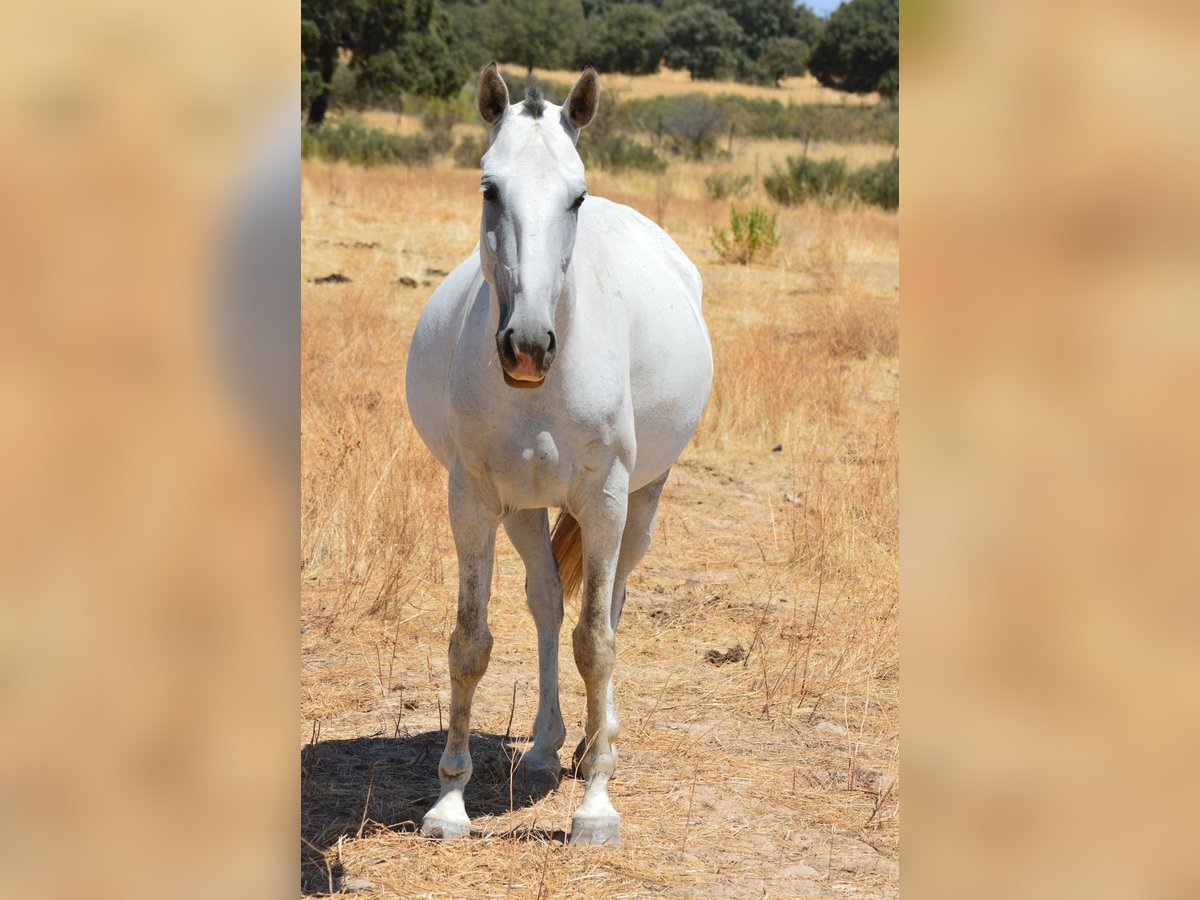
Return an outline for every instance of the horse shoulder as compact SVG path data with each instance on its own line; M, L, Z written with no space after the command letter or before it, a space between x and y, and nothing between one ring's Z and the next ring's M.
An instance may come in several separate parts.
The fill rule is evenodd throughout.
M411 418L422 438L442 464L448 466L452 452L447 417L448 406L446 396L455 349L468 315L483 285L477 249L455 268L435 290L424 306L413 335L406 370L406 398Z

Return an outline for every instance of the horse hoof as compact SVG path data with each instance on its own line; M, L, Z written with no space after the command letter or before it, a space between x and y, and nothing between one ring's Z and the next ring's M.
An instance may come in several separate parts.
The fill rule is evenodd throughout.
M450 820L426 815L422 821L420 832L425 837L445 841L457 840L468 835L470 831L470 820Z
M606 845L616 846L620 844L620 818L616 814L603 816L586 817L575 816L572 820L572 828L569 841L571 846Z

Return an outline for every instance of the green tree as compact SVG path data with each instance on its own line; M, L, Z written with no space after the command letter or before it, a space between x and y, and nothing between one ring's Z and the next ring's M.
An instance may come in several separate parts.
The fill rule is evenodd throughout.
M692 79L714 80L732 75L737 67L739 58L735 49L743 43L744 35L737 22L726 13L705 4L695 4L668 15L666 22L667 45L664 55L665 62L674 69L687 68Z
M531 74L534 67L557 69L570 67L576 58L578 45L586 27L582 5L578 0L493 0L486 7L497 61L520 64Z
M454 2L444 2L443 7L448 17L449 25L472 76L477 74L484 65L497 57L488 15L482 0L454 0Z
M459 89L470 71L454 39L447 16L435 0L301 0L302 99L307 101L309 126L320 126L328 109L331 86L340 56L348 56L360 90L371 95L405 92L446 97Z
M663 9L669 15L700 5L707 5L728 15L740 28L741 36L736 44L726 47L736 55L737 79L758 83L778 83L779 55L777 50L769 65L765 57L772 42L781 39L790 38L802 41L809 49L816 44L823 22L807 5L793 5L793 0L664 0ZM787 70L795 69L794 65L788 64Z
M588 19L587 37L581 42L575 66L592 65L600 72L618 72L637 75L657 72L667 41L662 15L652 5L641 3L621 3Z
M878 91L888 99L895 100L899 90L899 0L850 0L832 13L810 57L808 69L822 85L840 90L860 94Z
M759 59L759 64L765 75L777 87L781 78L804 75L810 50L808 45L798 38L790 37L775 37L768 39Z

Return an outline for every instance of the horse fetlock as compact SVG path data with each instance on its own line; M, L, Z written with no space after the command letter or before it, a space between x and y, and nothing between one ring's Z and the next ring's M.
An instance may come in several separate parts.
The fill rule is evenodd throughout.
M587 778L590 780L602 776L606 778L611 778L615 771L616 763L615 749L610 746L607 751L595 754L587 764L588 768Z
M566 728L560 712L546 721L535 722L535 729L534 740L535 748L546 748L547 752L557 752L564 744L566 737Z
M445 752L440 759L438 771L439 777L444 786L447 781L460 781L463 786L469 781L473 772L473 765L470 757L464 754Z

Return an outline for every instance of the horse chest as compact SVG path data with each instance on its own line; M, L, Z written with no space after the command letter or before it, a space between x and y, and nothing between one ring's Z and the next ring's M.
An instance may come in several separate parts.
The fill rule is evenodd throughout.
M503 509L515 509L565 505L566 498L608 471L624 443L619 438L620 429L603 420L584 430L564 415L523 415L512 409L466 409L459 407L456 434L457 454L467 470L478 479L490 486Z

